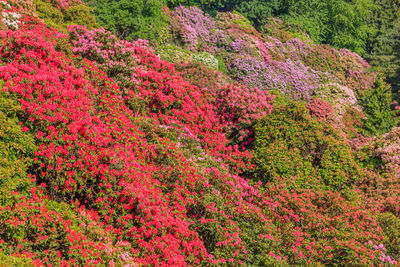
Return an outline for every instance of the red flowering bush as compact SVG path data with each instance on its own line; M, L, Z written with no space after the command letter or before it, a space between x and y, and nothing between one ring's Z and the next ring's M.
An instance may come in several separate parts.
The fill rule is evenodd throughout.
M263 117L272 112L272 105L271 103L274 97L270 95L267 91L262 91L256 88L250 89L244 86L234 85L229 85L225 87L223 87L219 90L216 97L216 106L218 114L221 116L222 123L227 127L227 134L232 143L238 145L243 150L252 143L254 135L253 127L256 122Z
M320 100L317 96L307 103L306 108L309 109L311 115L312 115L318 118L326 118L330 116L334 112L332 107L327 102Z
M197 251L203 251L194 261L198 261L204 254L201 243L196 244L197 236L177 214L178 210L173 211L168 208L170 201L165 202L157 192L155 180L151 176L151 166L147 171L142 165L154 152L153 148L149 147L131 122L132 113L125 107L118 88L97 69L86 63L79 69L53 48L55 42L51 38L53 33L39 25L30 27L24 31L2 33L3 43L0 49L1 56L7 60L1 68L1 75L5 82L4 89L20 97L22 108L28 115L24 130L32 131L38 142L38 148L35 159L38 165L36 171L38 182L43 182L47 192L55 198L80 203L91 209L95 209L99 217L106 222L115 224L114 228L135 243L130 255L137 255L139 262L159 262L159 257L151 257L154 245L163 243L157 253L164 261L178 264L186 259L185 253L178 252L192 246L181 247L175 243L183 239L192 242ZM139 221L143 223L143 232L135 226ZM157 229L148 239L153 227ZM124 223L129 217L131 224ZM158 220L163 221L161 229Z
M56 264L61 266L111 264L115 260L119 262L124 262L119 258L124 253L129 251L130 244L122 242L114 244L110 241L114 238L111 232L105 230L103 225L99 224L83 211L79 214L74 213L67 204L62 204L47 200L38 194L39 189L33 187L31 196L24 196L14 192L10 193L11 197L7 202L8 206L0 206L0 222L1 226L0 241L0 248L3 253L21 258L32 259L32 264L36 266L43 266L49 264Z
M380 253L366 243L379 244L383 239L383 233L378 223L373 217L373 213L369 212L364 199L356 197L351 200L342 196L339 192L321 191L315 189L286 191L279 186L268 185L264 193L272 199L265 202L273 211L277 218L277 223L284 232L284 248L290 264L313 264L334 265L351 264L355 266L381 264L382 260L378 259Z

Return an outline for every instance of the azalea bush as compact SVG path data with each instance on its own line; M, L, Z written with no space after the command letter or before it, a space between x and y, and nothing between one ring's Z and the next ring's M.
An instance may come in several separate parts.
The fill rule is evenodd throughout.
M310 110L310 114L316 117L321 118L326 118L332 115L334 112L333 108L331 107L329 103L326 102L321 100L317 97L307 103L306 108Z
M262 91L256 88L254 89L250 89L244 86L231 85L219 89L215 105L221 117L223 125L226 125L227 129L227 134L232 143L236 145L240 145L241 149L243 150L251 144L254 139L254 130L253 128L256 122L263 117L272 112L272 101L274 97L270 95L267 91Z
M399 179L399 171L400 165L399 156L399 151L400 147L398 142L399 140L400 132L398 127L394 127L390 132L385 134L378 138L374 138L362 146L358 147L357 152L358 156L362 161L371 171L377 173L372 175L363 181L360 187L364 190L367 195L374 199L382 200L390 198L394 198L398 196L400 188Z

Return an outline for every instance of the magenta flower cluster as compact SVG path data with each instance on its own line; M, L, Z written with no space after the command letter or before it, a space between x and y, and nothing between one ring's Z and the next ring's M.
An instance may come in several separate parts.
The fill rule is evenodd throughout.
M269 94L268 91L263 91L256 88L250 88L243 86L237 85L229 85L221 88L216 97L216 103L217 113L220 115L223 125L226 125L228 133L227 133L231 140L243 150L250 144L252 143L254 133L252 128L254 123L262 117L272 112L272 100L275 98Z

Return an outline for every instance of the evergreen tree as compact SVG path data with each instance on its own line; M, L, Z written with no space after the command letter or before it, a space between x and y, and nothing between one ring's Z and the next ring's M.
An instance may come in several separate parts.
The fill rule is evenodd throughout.
M367 44L368 60L375 70L383 73L387 77L387 81L391 84L394 93L400 89L400 0L374 0L379 5L379 9L375 10L369 23L378 29L377 33L369 39Z
M379 75L377 78L373 89L367 92L363 101L364 111L367 117L365 124L366 129L372 134L376 135L385 133L389 131L393 127L397 124L399 118L395 118L395 112L391 110L392 95L390 86L383 80L383 76Z

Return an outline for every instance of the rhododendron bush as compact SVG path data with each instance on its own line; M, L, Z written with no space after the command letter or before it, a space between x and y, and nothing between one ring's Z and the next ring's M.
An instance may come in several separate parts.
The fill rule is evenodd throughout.
M4 27L0 34L0 265L13 263L39 266L93 266L97 265L124 266L294 265L370 265L397 264L399 250L387 240L398 235L395 231L400 213L395 198L376 205L353 188L357 177L365 176L344 138L328 122L336 111L333 102L315 96L325 76L319 71L312 70L300 59L272 60L265 40L238 14L220 14L216 21L193 8L180 8L174 14L178 29L196 33L198 44L189 48L227 59L236 53L247 53L277 76L264 84L309 104L274 105L275 95L239 78L234 82L224 74L199 63L184 62L176 66L159 58L147 40L122 41L105 29L92 29L82 25L62 26L63 34L23 11L18 27ZM75 6L78 1L43 1L63 13ZM386 149L393 137L383 136L388 143L381 147L386 166L391 168L395 159ZM186 18L187 9L193 14ZM207 20L199 21L205 15Z

